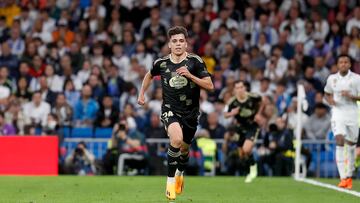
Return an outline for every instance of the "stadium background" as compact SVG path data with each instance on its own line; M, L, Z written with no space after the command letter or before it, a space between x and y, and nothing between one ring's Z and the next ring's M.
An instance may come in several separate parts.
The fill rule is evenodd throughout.
M59 165L57 169L60 173L90 175L118 174L117 163L107 171L103 161L110 152L112 131L119 118L126 118L129 130L145 147L137 152L148 162L127 168L120 172L128 175L139 174L164 174L164 149L167 137L159 120L161 100L160 78L155 78L155 82L147 96L148 105L142 109L136 103L138 90L144 75L151 67L154 60L169 53L166 43L166 30L173 25L183 25L189 30L188 51L198 54L202 58L213 78L215 93L201 92L201 112L198 139L194 142L190 174L197 175L242 175L243 170L232 170L235 163L231 160L233 145L231 128L221 112L231 95L235 80L240 79L250 81L252 91L262 95L266 104L260 124L262 128L256 150L259 172L263 176L291 176L293 170L294 146L293 142L282 142L286 138L293 139L296 125L296 84L304 84L308 108L302 115L303 128L302 165L308 177L337 177L334 155L334 144L330 129L329 107L323 101L323 87L329 74L336 72L335 59L340 54L349 54L354 62L352 70L359 73L360 41L360 3L355 0L238 0L162 0L73 0L5 0L0 3L0 131L3 136L54 135L59 136ZM87 158L76 163L72 157L80 141L85 141L87 149ZM75 184L82 179L71 179Z

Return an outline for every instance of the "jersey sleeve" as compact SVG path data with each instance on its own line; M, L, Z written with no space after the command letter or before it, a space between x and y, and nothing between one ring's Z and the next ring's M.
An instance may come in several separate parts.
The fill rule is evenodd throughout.
M200 78L202 78L210 76L210 74L207 70L206 66L202 59L198 56L195 57L196 62L195 64L196 72L196 76Z
M160 75L160 62L161 62L160 60L156 60L153 65L150 71L150 72L152 76L156 76Z
M326 82L326 84L324 88L324 92L329 94L333 94L333 89L331 83L331 78L333 78L329 76Z

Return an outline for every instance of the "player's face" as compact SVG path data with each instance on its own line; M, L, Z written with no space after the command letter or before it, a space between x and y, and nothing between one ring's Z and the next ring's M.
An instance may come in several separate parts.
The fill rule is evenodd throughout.
M246 93L246 89L245 85L241 82L239 82L235 84L235 86L234 91L236 95L242 95Z
M350 59L347 57L342 57L338 59L337 66L339 70L339 71L343 73L348 71L350 69L351 65Z
M169 48L170 48L171 52L172 53L179 56L183 54L186 50L187 46L187 43L184 34L175 34L177 35L172 35L168 44Z

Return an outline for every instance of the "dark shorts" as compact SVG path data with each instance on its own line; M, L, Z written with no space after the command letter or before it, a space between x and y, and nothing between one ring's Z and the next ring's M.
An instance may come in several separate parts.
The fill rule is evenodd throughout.
M240 136L237 144L238 144L239 148L240 146L241 148L246 140L251 140L249 141L255 142L259 134L260 130L260 128L256 127L249 128L245 128L240 126L237 126L236 129L236 133Z
M170 124L177 122L179 123L182 129L183 135L183 141L188 144L190 145L193 139L197 129L198 123L198 118L200 114L198 110L194 110L194 112L189 114L184 115L176 113L168 109L163 108L162 111L161 120L165 126L166 131L167 130Z

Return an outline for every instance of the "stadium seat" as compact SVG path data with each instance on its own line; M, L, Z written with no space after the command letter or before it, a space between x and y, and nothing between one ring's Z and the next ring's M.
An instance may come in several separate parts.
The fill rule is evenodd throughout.
M74 138L93 138L93 128L73 128L71 132L71 137Z
M70 138L71 136L71 128L69 127L64 127L60 130L63 135L64 138Z
M94 137L97 138L111 138L112 132L112 128L96 128L95 131Z

